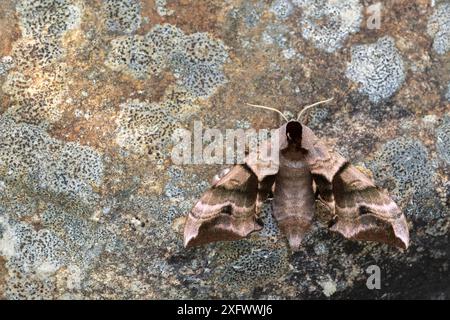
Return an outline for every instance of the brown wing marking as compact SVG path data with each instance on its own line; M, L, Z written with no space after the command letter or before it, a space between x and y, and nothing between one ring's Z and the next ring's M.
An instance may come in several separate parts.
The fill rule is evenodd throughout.
M407 248L409 244L409 233L406 219L398 207L389 196L387 192L376 187L372 180L351 164L337 152L331 151L319 140L309 128L303 126L304 135L302 142L308 151L306 159L309 165L316 187L317 199L327 206L335 217L331 230L338 232L348 239L376 241L396 246L403 249Z
M337 220L330 230L338 232L348 239L375 241L390 244L405 250L409 245L409 233L406 219L399 208L385 190L380 189L375 186L371 179L362 172L352 165L348 164L337 174L333 180L333 191L336 205L335 205Z
M211 187L201 198L194 207L188 216L185 227L184 236L184 243L186 247L194 246L216 241L227 241L241 239L262 228L261 224L257 220L257 203L259 182L255 174L249 169L246 164L233 166L232 170Z

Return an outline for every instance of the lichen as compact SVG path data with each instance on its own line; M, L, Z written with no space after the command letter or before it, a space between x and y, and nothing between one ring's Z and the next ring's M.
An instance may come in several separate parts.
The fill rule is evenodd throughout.
M266 237L271 239L275 239L281 235L277 222L274 217L273 214L273 208L271 203L270 202L266 202L263 206L260 214L263 224L263 230L258 234L262 237Z
M70 69L64 62L65 53L61 43L63 37L68 31L79 27L82 11L80 7L75 2L63 0L54 1L46 0L33 1L23 0L18 3L16 9L20 19L20 26L23 37L15 42L12 51L12 60L15 62L2 86L3 92L11 96L12 104L6 112L18 121L47 126L59 120L63 112L60 107L66 88L66 77Z
M443 123L442 124L436 131L436 146L439 156L448 164L450 164L450 117L448 114L444 119Z
M332 0L321 0L307 1L301 0L294 3L302 9L302 16L299 22L302 32L304 38L312 42L314 46L329 53L334 52L342 47L345 41L350 34L358 32L362 19L362 7L359 0L336 1Z
M6 114L17 121L46 127L50 124L55 122L61 118L63 110L59 109L66 91L65 80L68 70L67 65L62 63L47 70L33 70L31 67L27 72L11 71L3 85L2 90L11 97L13 104L7 109Z
M242 17L245 24L248 28L252 28L256 27L259 23L261 19L261 15L262 15L265 8L265 4L263 2L259 1L256 2L244 1L240 7L231 12L232 16L236 17Z
M164 158L166 154L163 150L166 150L173 130L175 121L159 104L153 103L143 102L136 100L132 100L120 105L121 110L117 120L118 130L116 141L118 145L128 150L138 154L144 154L148 153L154 160L160 160Z
M448 99L446 100L450 102L450 81L447 87L447 90L445 94L445 98Z
M129 72L137 78L144 79L150 75L157 75L167 66L163 56L151 40L142 36L125 36L113 40L111 43L111 50L105 63L112 69L116 71L122 71Z
M379 39L376 43L364 45L357 45L352 48L352 60L349 64L346 71L346 76L350 79L360 84L359 91L368 96L373 103L378 103L392 96L398 90L405 80L406 75L402 58L395 46L394 38L388 37L384 37Z
M450 3L445 3L445 2L438 5L433 13L429 19L427 27L427 31L430 36L433 37L433 48L435 52L442 55L446 53L450 50Z
M134 32L140 27L142 19L140 14L141 10L141 5L139 0L104 0L103 3L103 9L105 17L105 23L108 30L112 32L118 32L128 34L130 34Z
M72 213L66 212L55 206L50 205L46 211L42 214L41 222L44 228L50 231L59 237L64 240L64 248L65 253L61 256L67 259L63 262L67 265L75 265L84 270L90 269L92 264L104 250L112 252L118 244L115 236L102 225L86 219Z
M425 146L419 141L407 138L398 138L384 144L373 160L369 163L369 167L372 171L377 181L388 187L390 192L399 202L413 200L420 201L424 200L434 192L434 177L435 171L429 159L429 154Z
M210 187L209 183L201 179L195 174L189 174L183 171L180 167L174 166L170 166L167 171L168 179L164 187L163 194L163 199L170 204L167 211L156 208L152 211L154 215L159 216L159 220L166 221L171 226L177 218L184 217L186 213L190 211L195 201L197 201L201 194Z
M20 17L21 22L20 26L22 31L22 36L35 38L46 37L61 37L66 32L79 26L81 18L81 11L80 7L76 5L74 1L66 0L22 0L18 2L16 9Z
M272 4L271 9L270 9L275 15L278 19L283 20L287 19L292 13L293 11L293 7L292 3L288 0L275 0Z
M79 217L69 214L49 204L47 208L40 216L38 209L31 210L30 215L34 216L34 221L42 227L36 230L32 225L15 219L9 213L13 210L6 210L5 215L0 216L0 225L3 231L0 235L0 253L6 260L6 266L9 272L6 278L6 284L5 297L9 299L51 299L55 298L57 284L55 277L60 270L64 269L74 272L78 272L79 277L91 269L95 261L104 250L113 250L115 245L115 237L103 228ZM4 204L9 207L8 202ZM69 291L74 288L67 288Z
M175 10L167 9L167 0L155 0L155 4L156 8L157 11L160 16L169 16L173 14Z
M14 61L12 57L10 56L5 56L0 59L0 76L4 75L6 72L14 66Z
M333 280L329 279L321 282L319 282L319 283L323 290L323 294L327 297L329 297L333 295L336 291L336 284Z
M252 246L249 248L245 249L233 260L223 266L219 273L219 278L223 283L236 288L249 288L261 286L271 281L270 279L275 279L282 276L288 267L287 253L288 253L286 249L266 249L256 246Z
M44 230L35 231L32 227L27 224L8 219L5 217L0 217L0 223L5 230L0 240L0 254L7 259L6 267L9 271L6 281L6 288L5 297L9 299L40 299L51 298L54 290L51 280L47 278L48 274L54 273L61 265L64 255L62 248L62 241L51 232Z
M156 26L144 36L139 35L117 38L111 42L111 49L105 62L110 68L116 71L128 71L137 78L144 78L157 75L163 70L169 69L177 80L177 84L197 97L208 97L221 85L225 83L226 79L223 73L223 65L228 57L226 49L222 42L211 38L207 33L195 33L187 36L179 29L171 25L165 24Z
M265 44L270 45L276 45L281 48L285 49L289 49L290 39L290 30L287 26L276 24L269 24L266 28L262 35L262 40Z
M120 112L116 121L117 125L116 142L123 149L139 155L147 154L154 161L160 162L167 158L170 154L170 149L172 138L174 131L180 127L180 122L184 121L187 116L192 114L193 111L198 109L193 96L187 91L181 88L174 86L167 88L161 101L157 103L132 99L120 105Z
M101 155L91 148L74 143L65 143L52 138L40 128L35 126L16 122L4 116L0 121L0 139L2 147L0 151L0 168L7 178L15 180L25 179L31 187L39 192L49 192L61 196L78 199L79 201L89 203L97 197L92 188L101 185L103 177L103 161Z

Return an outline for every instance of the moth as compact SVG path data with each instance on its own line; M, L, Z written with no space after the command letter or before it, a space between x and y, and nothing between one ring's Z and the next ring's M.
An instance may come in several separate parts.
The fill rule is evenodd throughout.
M262 106L255 106L277 111L287 120L278 130L279 143L276 150L270 150L279 153L278 162L263 161L256 156L247 156L244 163L234 165L231 169L224 171L194 206L187 218L184 231L184 246L191 247L217 241L229 241L241 239L263 228L260 216L262 205L269 195L273 195L273 214L281 231L285 235L292 250L298 250L305 235L310 228L314 217L316 201L330 213L329 229L349 239L381 242L403 249L409 247L409 233L406 219L399 208L386 191L377 187L372 179L336 152L329 148L304 124L299 121L303 112L317 103L304 109L296 120L288 120L280 111ZM274 147L267 141L269 149Z

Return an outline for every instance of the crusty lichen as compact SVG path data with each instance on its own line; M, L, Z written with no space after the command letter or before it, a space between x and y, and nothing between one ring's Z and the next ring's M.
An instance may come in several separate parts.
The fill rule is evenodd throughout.
M170 144L174 131L180 127L180 122L186 115L197 109L194 98L185 90L173 86L168 88L161 102L157 103L151 103L147 101L134 100L130 100L120 105L120 112L116 122L117 126L116 142L121 147L133 153L141 155L148 155L152 160L161 161L167 158L170 153Z
M293 11L293 6L290 0L275 0L273 2L270 10L274 13L277 18L283 20L287 19L292 13Z
M307 1L301 0L294 3L302 9L302 16L299 22L302 32L303 37L313 43L316 47L329 53L334 52L342 47L345 41L350 34L358 32L362 21L362 7L359 0L336 1L332 0L321 0Z
M139 0L106 0L102 2L103 6L103 13L105 16L105 21L107 29L112 32L119 32L129 34L134 32L140 27L142 19L140 13L141 9L141 5Z
M167 6L167 0L155 0L155 6L157 11L160 16L169 16L173 14L174 12L174 10L168 9Z
M103 177L103 161L101 155L93 149L73 143L64 143L52 138L40 128L29 124L18 123L4 116L0 121L0 139L2 147L0 151L0 169L8 179L25 179L29 182L30 186L38 191L45 191L61 196L67 196L88 203L97 197L94 188L101 185Z
M142 154L148 153L154 160L161 160L165 154L164 150L167 150L171 135L174 128L174 120L166 111L162 109L160 105L155 103L141 102L136 100L132 100L121 105L121 111L118 118L118 131L116 140L118 145L135 153Z
M14 66L14 61L12 57L10 56L5 56L0 59L0 76L1 76Z
M46 37L59 37L69 30L78 27L81 19L81 10L76 1L66 0L22 0L18 2L16 9L21 19L21 24L22 36L35 38Z
M58 1L44 0L33 1L29 0L23 0L18 2L16 9L20 19L20 27L23 35L14 45L12 53L13 66L7 76L2 88L3 92L10 95L13 103L7 112L18 121L47 126L60 119L63 111L60 107L66 88L65 81L70 68L64 62L65 53L62 44L62 39L68 31L79 28L82 13L81 6L74 1L62 0Z
M447 162L447 164L450 164L450 117L448 114L444 119L444 120L441 126L437 129L436 134L436 147L439 155L443 160Z
M450 3L443 2L436 7L434 12L429 19L427 27L427 31L430 36L433 37L433 48L435 52L441 55L447 53L450 49Z
M352 60L349 64L345 75L350 79L360 84L360 92L368 96L373 103L378 103L389 98L398 90L405 80L406 76L403 60L399 52L396 48L394 39L388 36L379 39L376 43L364 45L357 45L352 48Z
M179 85L197 97L208 97L221 85L225 83L226 79L222 69L228 57L224 44L219 40L212 39L207 33L196 33L186 36L180 29L168 24L154 26L150 32L143 36L138 35L119 38L112 41L110 52L105 63L112 69L118 71L127 71L139 79L157 75L163 70L168 69L173 73Z
M406 207L411 204L424 207L423 204L435 193L435 169L430 159L429 152L422 142L414 139L401 137L385 143L375 156L374 160L368 164L378 182L389 188L389 192L402 206ZM430 217L423 216L422 218L429 219ZM441 214L438 211L434 214Z

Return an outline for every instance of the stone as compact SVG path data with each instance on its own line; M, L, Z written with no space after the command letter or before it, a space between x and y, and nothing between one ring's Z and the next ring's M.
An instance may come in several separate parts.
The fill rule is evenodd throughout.
M368 1L352 0L195 1L187 0L116 0L94 1L66 0L3 0L0 21L2 33L0 53L0 299L436 299L449 299L448 240L450 224L449 86L448 23L448 3L404 0L383 2L381 29L368 29ZM374 178L378 186L388 190L405 214L410 228L411 246L404 252L378 243L349 241L328 231L326 215L319 206L311 229L298 252L291 252L272 215L271 201L264 202L261 219L266 228L246 239L189 249L183 248L183 227L186 215L225 164L174 164L171 159L172 133L193 129L195 121L201 121L204 129L273 129L283 122L276 113L247 106L246 102L279 109L286 116L294 117L304 106L333 97L333 102L313 108L303 118L317 135ZM369 265L381 268L381 290L367 288Z

